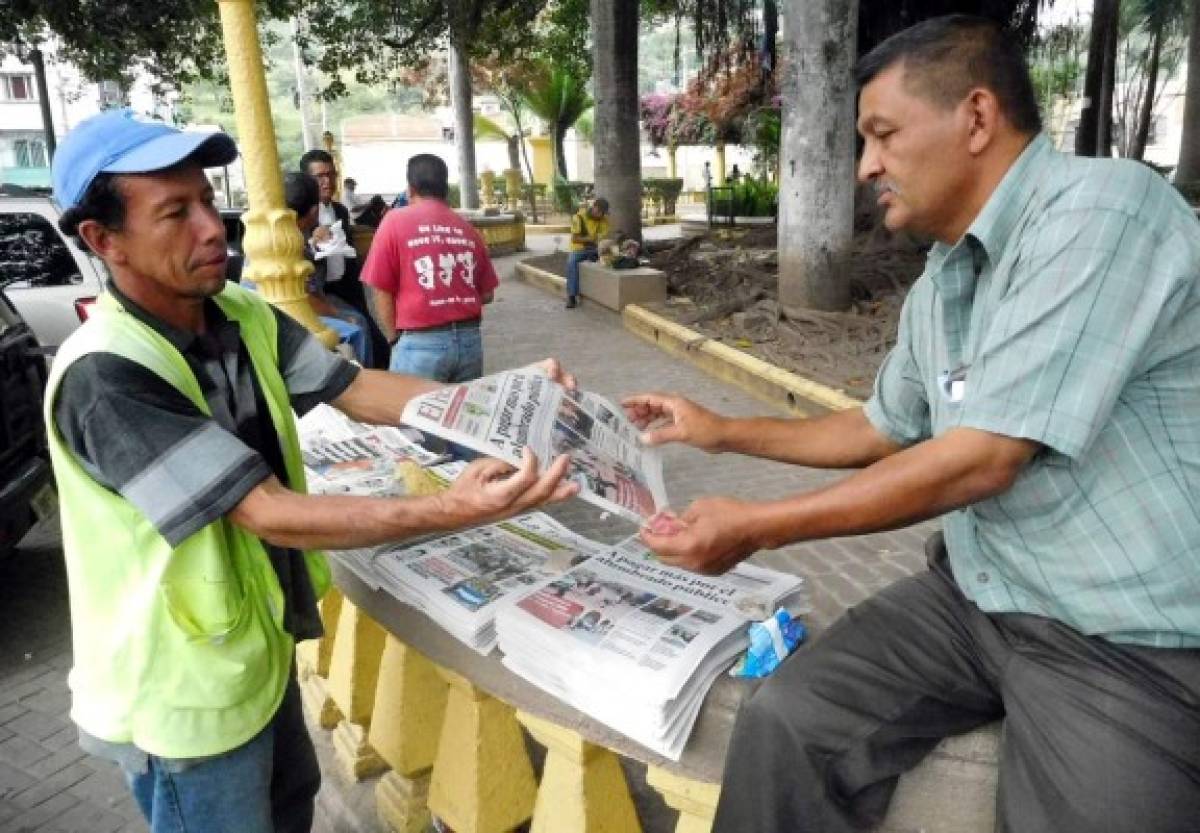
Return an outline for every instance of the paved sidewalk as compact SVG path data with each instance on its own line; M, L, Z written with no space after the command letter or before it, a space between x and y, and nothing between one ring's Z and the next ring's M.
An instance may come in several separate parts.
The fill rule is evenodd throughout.
M68 716L69 700L65 677L70 664L68 606L57 533L51 523L34 532L20 552L0 564L0 772L0 833L111 833L146 830L115 767L79 752ZM645 389L679 391L725 414L769 414L769 406L671 357L623 330L617 315L589 304L568 312L557 298L512 279L513 264L527 254L498 260L502 284L484 322L485 362L489 371L531 362L549 355L558 356L589 388L613 397ZM841 610L920 566L923 540L930 526L891 533L796 546L756 556L761 563L797 572L809 579L816 624L825 625ZM668 488L673 506L681 509L693 498L708 493L766 497L779 496L825 483L835 475L729 456L714 457L688 449L665 449ZM575 500L553 511L584 533L612 541L630 529ZM531 250L553 251L555 235L530 236ZM669 236L678 229L659 227L647 236Z

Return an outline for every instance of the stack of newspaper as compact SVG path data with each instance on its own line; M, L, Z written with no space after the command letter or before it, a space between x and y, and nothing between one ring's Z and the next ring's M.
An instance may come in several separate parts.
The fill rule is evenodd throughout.
M571 454L570 478L580 484L580 496L602 508L639 522L667 506L659 451L640 445L638 429L625 417L621 409L599 395L565 389L534 369L498 373L466 384L441 389L409 401L401 417L407 425L517 466L527 445L545 466L561 453Z
M441 537L368 549L332 553L370 586L387 591L401 601L422 610L450 634L482 654L490 653L496 644L495 613L550 578L606 548L572 532L543 513L531 513L510 520Z
M798 612L802 578L744 563L721 577L706 577L663 565L633 537L544 582L513 605L503 606L496 615L496 629L504 664L519 675L567 703L667 758L679 760L711 684L748 645L747 624L771 615L780 605Z
M388 426L370 426L355 422L329 406L320 405L299 421L301 448L310 493L368 495L383 497L403 494L403 484L396 476L396 466L410 460L426 467L445 460L445 456L430 452L412 439L401 429Z

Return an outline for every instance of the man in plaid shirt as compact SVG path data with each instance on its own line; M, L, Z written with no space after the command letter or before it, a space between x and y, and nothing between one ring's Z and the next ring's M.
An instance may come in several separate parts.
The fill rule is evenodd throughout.
M860 830L882 820L898 778L944 738L1004 717L997 829L1022 833L1193 831L1200 826L1200 366L1200 228L1188 206L1160 176L1136 162L1063 156L1042 133L1037 103L1021 53L989 21L953 15L921 23L881 44L860 63L858 127L864 141L859 177L875 185L888 228L925 234L936 241L904 307L898 337L865 407L812 420L724 419L676 396L640 395L625 402L651 443L679 441L712 451L736 451L812 467L862 469L822 489L768 503L710 497L653 521L643 538L665 561L704 572L721 572L757 550L799 541L885 530L944 514L944 531L928 542L929 571L896 583L857 607L788 663L747 702L734 732L715 829L723 833Z

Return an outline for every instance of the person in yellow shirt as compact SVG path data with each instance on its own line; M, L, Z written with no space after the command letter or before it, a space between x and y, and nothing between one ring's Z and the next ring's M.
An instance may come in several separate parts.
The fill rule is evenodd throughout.
M597 261L599 241L609 236L608 201L602 197L597 197L579 206L579 211L572 217L571 228L571 249L568 257L567 270L567 297L566 308L570 309L578 306L579 286L579 264L583 261Z

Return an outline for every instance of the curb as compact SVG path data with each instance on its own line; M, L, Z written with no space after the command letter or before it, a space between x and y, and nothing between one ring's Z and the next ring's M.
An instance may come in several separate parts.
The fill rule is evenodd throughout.
M685 359L707 373L732 384L767 402L805 416L813 416L832 411L849 409L861 406L861 401L838 390L790 372L710 338L632 303L621 312L623 326L632 333L673 355ZM555 295L563 296L566 278L520 261L516 266L516 275L524 282Z
M549 234L570 233L570 225L537 224L537 225L526 223L526 234Z
M516 264L515 271L519 280L555 295L565 297L566 279L552 272L533 266L521 261Z
M806 416L815 416L831 411L852 409L861 406L861 401L841 391L805 378L710 338L632 303L623 310L622 317L625 328L669 353L685 359L714 376L737 386L763 400Z

